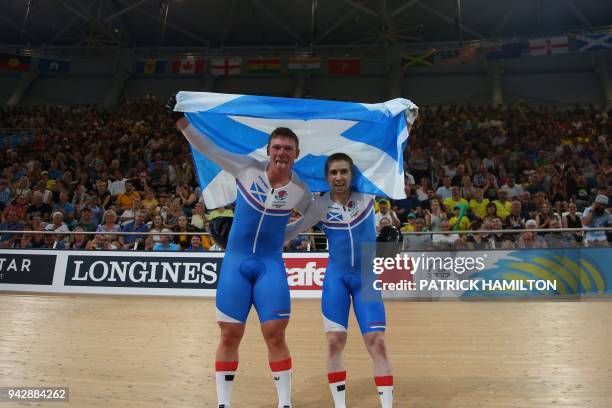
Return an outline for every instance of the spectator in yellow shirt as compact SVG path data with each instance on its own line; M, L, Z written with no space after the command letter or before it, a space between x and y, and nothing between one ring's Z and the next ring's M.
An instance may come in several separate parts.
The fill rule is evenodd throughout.
M452 230L457 230L466 231L470 229L471 223L467 216L461 214L461 206L458 205L453 207L452 215L449 221L449 225ZM454 226L458 223L458 227Z
M503 220L505 220L512 210L512 203L508 199L508 194L506 190L502 189L498 189L498 200L493 201L497 208L497 215Z
M469 207L474 215L479 219L482 220L486 217L486 208L490 202L488 198L483 198L483 194L484 194L482 189L477 189L475 192L475 198L471 199L469 203Z
M118 194L117 199L117 205L120 210L127 210L132 208L133 202L136 198L141 199L140 193L134 190L132 182L126 179L125 184L125 192Z
M453 186L451 189L451 197L446 198L443 202L448 212L452 212L454 207L458 205L463 205L468 206L468 201L464 198L461 197L460 190L458 186Z

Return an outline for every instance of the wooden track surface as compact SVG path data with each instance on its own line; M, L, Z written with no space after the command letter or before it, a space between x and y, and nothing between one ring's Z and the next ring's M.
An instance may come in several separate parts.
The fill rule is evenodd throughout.
M389 328L387 340L394 370L396 407L534 407L612 407L612 302L463 302L425 303L387 302ZM70 386L69 404L34 403L30 406L58 407L216 407L213 364L217 335L213 300L90 296L53 296L1 294L0 299L0 386ZM294 301L288 337L294 363L293 400L295 408L332 407L325 375L324 354L325 346L318 301ZM233 408L276 407L276 394L256 316L252 311L241 349L241 361L234 389ZM372 377L371 365L353 318L346 353L348 403L351 408L379 406ZM0 403L0 408L29 405Z

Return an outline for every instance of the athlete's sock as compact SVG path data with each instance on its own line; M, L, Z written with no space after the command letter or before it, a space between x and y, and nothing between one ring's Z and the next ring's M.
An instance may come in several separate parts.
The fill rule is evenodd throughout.
M238 365L238 361L230 362L220 361L216 361L215 365L216 371L216 383L218 404L219 408L229 408L230 406L232 387Z
M374 377L377 387L379 396L381 403L381 408L392 408L393 402L393 376L382 376Z
M291 382L292 362L290 357L284 360L275 362L270 362L269 364L273 374L277 391L279 404L279 408L291 408Z
M328 379L330 386L330 388L334 402L336 408L346 408L345 395L346 371L341 371L337 372L328 373Z

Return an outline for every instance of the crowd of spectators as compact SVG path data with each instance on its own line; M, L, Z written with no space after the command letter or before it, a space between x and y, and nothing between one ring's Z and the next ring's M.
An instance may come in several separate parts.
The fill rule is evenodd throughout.
M504 108L465 106L423 109L411 135L405 157L407 200L377 200L376 229L391 225L410 233L404 237L405 248L413 249L446 248L532 248L607 245L610 238L603 231L558 232L558 228L602 227L611 223L612 169L608 136L612 128L612 113L589 106L567 110L518 105ZM211 210L204 207L193 166L188 144L176 130L159 100L149 97L139 101L125 101L119 110L105 111L92 107L12 107L1 110L0 127L5 135L21 132L33 136L12 144L0 139L0 167L3 173L0 179L1 231L30 231L20 234L3 233L0 239L0 247L38 248L184 250L203 251L220 249L207 234L210 220L219 215L232 216L232 207ZM285 250L326 250L324 239L302 236L286 244ZM152 231L155 235L82 234L86 232L115 233L119 231L142 233ZM514 233L514 229L545 229L551 231ZM167 235L168 232L203 233L196 235ZM458 235L457 230L475 232ZM56 234L39 234L43 229ZM428 234L440 230L444 234Z

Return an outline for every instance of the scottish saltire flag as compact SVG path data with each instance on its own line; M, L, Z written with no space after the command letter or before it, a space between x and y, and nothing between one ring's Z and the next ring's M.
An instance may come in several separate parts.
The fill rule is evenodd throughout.
M220 147L232 152L249 155L261 161L267 161L266 147L269 135L276 127L287 127L293 130L299 138L300 154L294 165L294 169L311 190L317 192L328 191L328 186L324 174L324 164L327 157L336 152L346 153L354 160L356 171L353 183L357 191L398 199L405 198L404 185L403 154L408 138L410 129L418 113L418 107L409 100L399 98L377 104L369 104L316 100L199 92L178 92L175 110L184 112L189 121L199 130L210 137ZM207 208L216 208L233 202L236 197L236 186L234 178L192 148L194 161Z

